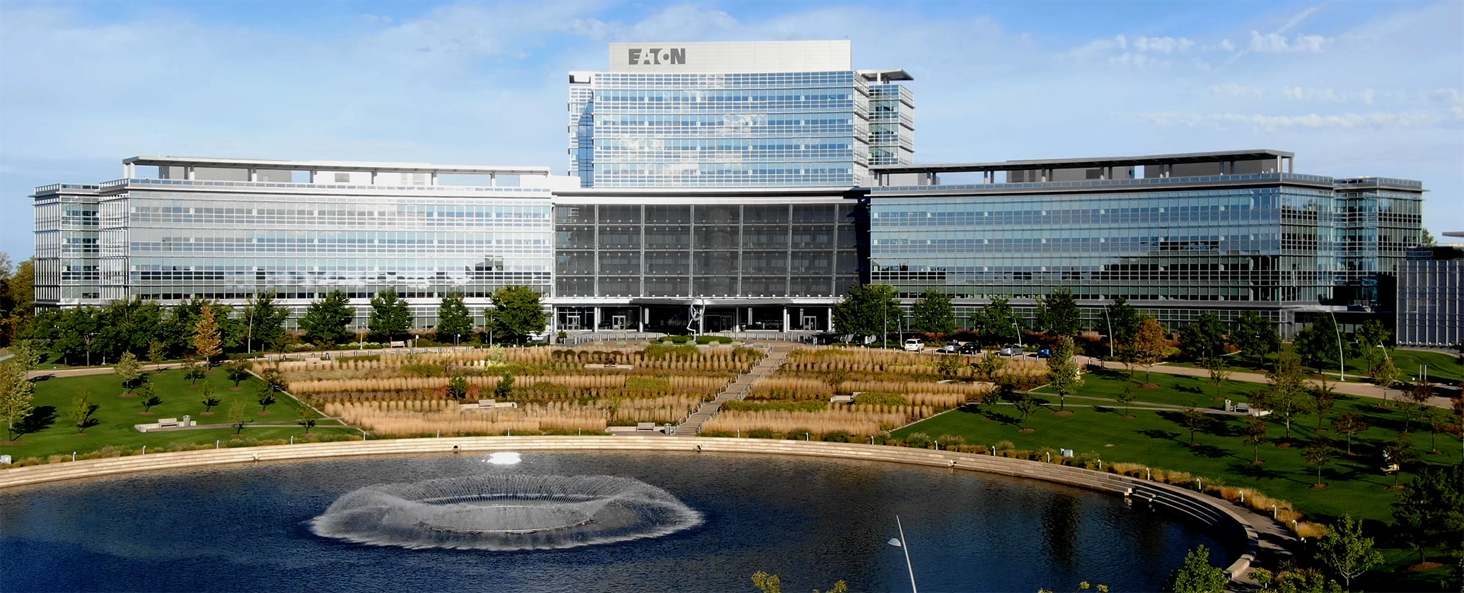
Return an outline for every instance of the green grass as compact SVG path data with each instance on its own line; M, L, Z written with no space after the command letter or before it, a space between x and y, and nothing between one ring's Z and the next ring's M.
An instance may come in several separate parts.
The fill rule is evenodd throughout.
M1457 383L1464 379L1464 364L1459 363L1456 355L1450 353L1400 349L1389 349L1388 354L1400 372L1400 380L1410 382L1420 375L1420 367L1427 364L1429 378L1436 383L1442 381ZM1267 363L1259 365L1237 355L1231 355L1226 358L1230 363L1224 368L1231 371L1266 373L1275 357L1269 357ZM1346 360L1346 382L1370 382L1367 376L1368 363L1366 358L1360 356ZM1316 372L1325 374L1329 380L1337 380L1337 365L1324 365L1320 367L1310 367ZM1164 365L1197 368L1201 366L1191 361L1174 360L1168 361Z
M38 381L35 385L35 418L52 418L40 430L23 435L13 444L0 445L0 454L10 454L15 460L76 452L83 454L109 446L137 449L143 446L158 447L177 443L210 444L219 439L233 439L234 428L205 429L141 433L134 428L134 424L151 423L160 418L181 418L188 414L199 424L227 424L227 409L233 402L243 400L248 406L248 415L256 424L275 423L293 424L300 419L319 416L284 394L276 396L277 402L268 407L268 414L261 414L255 391L262 382L252 377L235 390L220 367L208 372L206 379L215 389L215 396L222 401L210 417L202 415L204 408L198 386L190 386L181 369L149 373L149 380L163 403L152 408L151 415L144 415L140 398L123 398L120 382L114 374L61 378ZM72 397L82 389L90 391L92 403L100 406L92 417L99 422L80 435L69 417ZM272 427L252 427L244 428L243 436L258 439L276 439L303 434L305 428L298 426ZM322 421L312 432L347 430L334 421Z
M976 411L968 407L942 414L893 432L894 439L920 431L934 438L944 435L958 435L971 444L990 446L1002 440L1011 441L1018 449L1033 450L1043 447L1074 449L1078 453L1097 452L1105 462L1132 462L1160 468L1185 471L1230 486L1254 487L1274 497L1290 500L1313 521L1330 522L1345 514L1369 521L1369 533L1382 534L1387 529L1378 523L1391 521L1391 507L1399 491L1388 489L1395 481L1377 470L1381 447L1394 439L1404 426L1404 415L1395 408L1381 408L1377 400L1340 397L1327 420L1352 410L1365 415L1369 429L1354 437L1351 457L1340 451L1322 471L1323 489L1309 488L1317 481L1316 468L1303 462L1303 444L1316 433L1317 416L1307 415L1292 419L1292 447L1280 447L1285 432L1280 420L1269 416L1268 441L1260 446L1261 465L1252 465L1253 449L1242 442L1242 417L1211 416L1211 427L1196 434L1197 447L1189 445L1189 434L1178 412L1132 410L1133 419L1124 419L1116 404L1068 397L1069 416L1056 416L1057 396L1041 395L1052 405L1031 415L1027 424L1034 432L1022 433L1014 406L1003 405ZM1213 399L1213 387L1205 379L1154 374L1152 379L1161 389L1136 391L1141 401L1212 408L1221 407ZM1431 437L1426 425L1414 419L1409 439L1420 453L1420 463L1440 465L1461 463L1460 439L1442 433L1436 438L1441 454L1429 454ZM1110 398L1124 389L1123 373L1106 371L1087 374L1079 395ZM1416 562L1416 553L1404 550L1399 542L1388 542L1395 547L1384 551L1394 568ZM1232 400L1245 401L1245 393L1258 385L1228 382L1223 393ZM1397 584L1370 583L1370 589L1396 589ZM1407 483L1412 472L1406 466L1401 481ZM1102 407L1074 407L1094 402ZM1134 380L1143 381L1142 370Z

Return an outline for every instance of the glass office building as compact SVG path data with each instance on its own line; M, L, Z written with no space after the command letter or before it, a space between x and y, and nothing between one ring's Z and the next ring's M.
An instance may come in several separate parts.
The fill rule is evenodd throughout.
M571 72L568 111L570 170L586 188L671 187L697 188L780 187L851 187L865 183L871 164L912 164L914 95L896 81L910 81L909 75L899 70L853 70L850 66L850 49L848 41L799 42L611 44L609 72Z
M1401 263L1398 278L1395 341L1401 345L1449 348L1464 342L1464 247L1457 246L1421 247L1408 250L1405 260Z
M873 188L870 195L870 282L894 285L906 299L928 291L944 292L973 307L993 296L1006 296L1032 313L1037 298L1066 287L1097 316L1099 306L1121 296L1171 325L1185 323L1206 310L1230 319L1249 309L1271 317L1289 334L1299 314L1377 305L1379 277L1396 276L1403 246L1417 244L1421 230L1422 185L1415 181L1376 178L1340 179L1290 173L1289 154L1272 150L1126 158L876 168L886 186ZM982 183L942 185L938 173L982 173ZM1089 322L1101 329L1101 318Z

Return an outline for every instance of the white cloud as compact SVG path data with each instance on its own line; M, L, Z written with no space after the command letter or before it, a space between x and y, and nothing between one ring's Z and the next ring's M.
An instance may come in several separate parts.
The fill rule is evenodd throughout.
M1262 34L1256 31L1251 31L1250 51L1258 53L1314 53L1321 52L1323 47L1329 42L1326 37L1315 35L1298 35L1289 39L1285 35L1274 33Z
M1259 88L1235 83L1228 83L1210 88L1211 95L1218 95L1234 97L1241 97L1258 98L1263 95L1263 90Z
M1228 39L1224 39L1217 44L1208 44L1201 47L1201 52L1207 52L1222 51L1232 53L1235 51L1235 45Z
M1135 39L1134 44L1135 50L1167 54L1187 51L1196 44L1192 41L1185 38L1163 37L1141 37Z

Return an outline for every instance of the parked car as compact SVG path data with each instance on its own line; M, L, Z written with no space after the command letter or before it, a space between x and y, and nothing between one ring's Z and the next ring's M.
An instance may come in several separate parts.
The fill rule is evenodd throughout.
M952 354L957 353L958 346L955 342L951 342L944 345L937 349L937 353Z
M1050 358L1052 355L1051 349L1047 347L1042 347L1044 348L1039 349L1037 353L1038 358Z
M923 350L924 345L922 341L918 339L912 338L904 341L904 350L912 352L919 352Z
M980 346L974 342L963 344L957 349L958 354L969 355L975 355L981 352Z
M1024 348L1019 345L1007 345L998 352L999 355L1008 357L1023 356L1025 355Z

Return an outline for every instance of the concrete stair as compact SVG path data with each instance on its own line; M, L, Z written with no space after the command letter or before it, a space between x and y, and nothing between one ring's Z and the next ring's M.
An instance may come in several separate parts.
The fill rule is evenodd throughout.
M744 399L757 380L772 375L786 362L790 354L798 345L789 343L778 343L770 346L767 355L756 364L748 373L740 375L710 402L705 402L672 432L673 436L695 436L705 422L716 416L725 401Z

